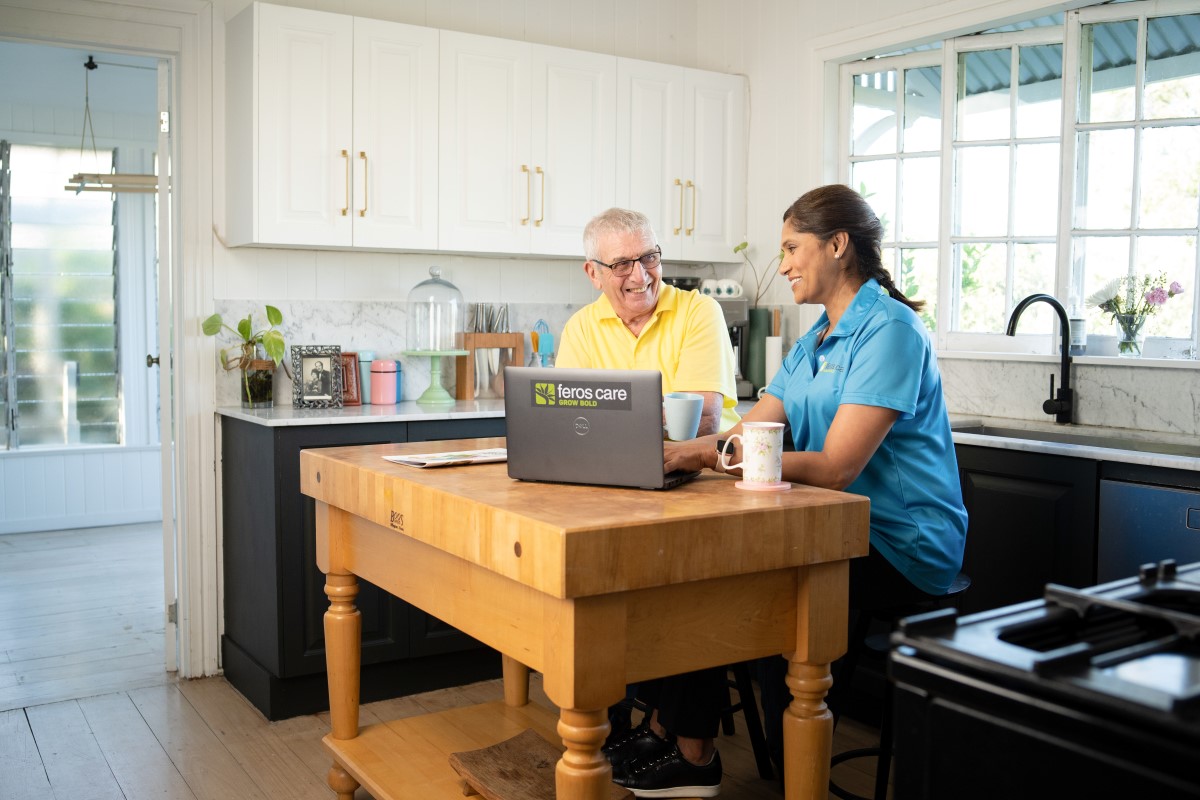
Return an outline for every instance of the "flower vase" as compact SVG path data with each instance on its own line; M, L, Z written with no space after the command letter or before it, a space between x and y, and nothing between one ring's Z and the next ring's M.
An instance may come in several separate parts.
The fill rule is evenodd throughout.
M1145 336L1142 330L1146 320L1146 315L1130 314L1117 314L1113 316L1117 326L1117 344L1118 356L1135 358L1141 356Z
M270 359L254 359L249 361L241 371L241 407L246 408L268 408L273 406L273 384L275 369L275 362Z

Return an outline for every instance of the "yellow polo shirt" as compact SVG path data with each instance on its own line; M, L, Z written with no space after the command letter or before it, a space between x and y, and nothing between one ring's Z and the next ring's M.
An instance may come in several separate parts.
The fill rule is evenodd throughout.
M564 327L555 361L556 367L581 368L657 370L663 375L663 391L719 392L724 398L720 430L725 431L741 421L735 410L737 402L734 356L723 314L717 301L695 291L683 291L664 283L660 285L656 309L639 336L634 336L616 315L607 297L603 295L574 314Z

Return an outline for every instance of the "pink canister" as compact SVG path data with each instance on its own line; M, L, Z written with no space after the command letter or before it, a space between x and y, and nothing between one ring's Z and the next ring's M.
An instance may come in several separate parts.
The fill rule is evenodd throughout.
M389 405L398 403L398 362L390 359L380 359L371 361L371 403L375 405Z

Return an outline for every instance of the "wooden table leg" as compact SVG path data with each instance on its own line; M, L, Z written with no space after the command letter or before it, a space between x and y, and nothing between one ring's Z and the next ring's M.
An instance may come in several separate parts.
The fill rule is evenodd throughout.
M606 708L592 711L562 708L557 730L567 748L556 767L556 800L605 800L610 796L612 775L610 764L600 751L610 729Z
M324 615L331 724L331 736L336 739L350 739L358 736L360 694L361 640L361 615L354 602L359 590L356 577L348 573L335 573L331 571L326 576L325 591L330 600L330 606ZM335 761L328 774L328 783L340 800L351 800L359 784Z
M783 732L786 766L785 775L785 797L789 800L815 800L828 797L829 772L833 731L833 718L824 701L832 682L829 665L813 665L790 661L786 681L793 698L783 717Z
M505 704L512 707L524 706L528 703L529 689L529 668L510 656L502 655L502 665L503 683Z

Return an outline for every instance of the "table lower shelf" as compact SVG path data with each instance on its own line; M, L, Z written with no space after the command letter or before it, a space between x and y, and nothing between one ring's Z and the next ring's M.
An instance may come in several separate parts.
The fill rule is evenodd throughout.
M558 718L556 713L534 703L519 707L511 707L497 701L362 727L355 739L336 740L327 734L322 741L329 752L376 800L462 800L461 780L449 763L450 753L491 746L532 728L551 743L561 742L556 729Z

